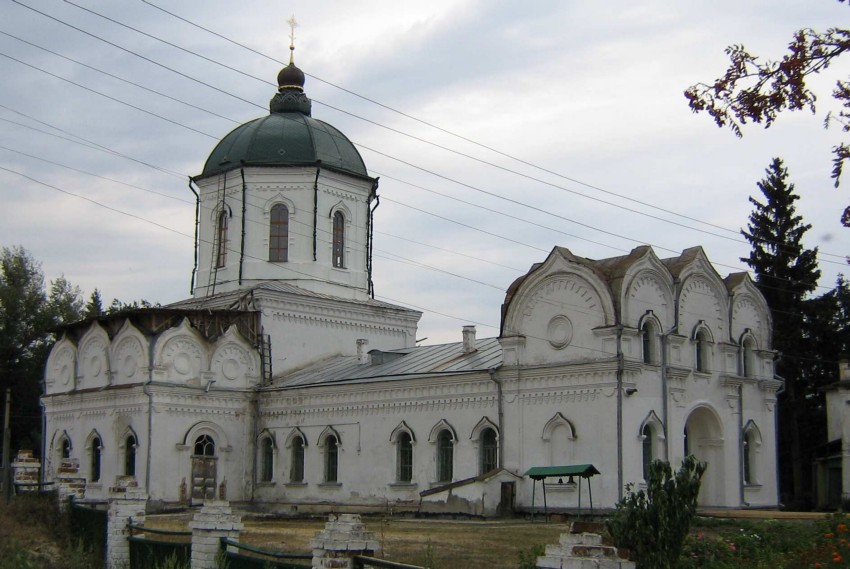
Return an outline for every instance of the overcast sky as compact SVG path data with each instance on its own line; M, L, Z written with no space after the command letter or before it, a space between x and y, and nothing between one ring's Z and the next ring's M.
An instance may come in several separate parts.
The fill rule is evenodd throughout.
M48 280L63 274L88 295L97 286L107 303L113 298L169 303L188 297L193 257L194 202L186 177L199 174L214 144L238 124L266 114L280 62L288 58L288 17L296 15L296 64L309 75L304 90L313 100L313 116L337 126L358 146L371 176L380 177L374 256L376 297L423 310L418 337L429 343L460 340L460 325L477 323L480 336L498 336L501 303L508 285L558 244L590 259L618 256L641 244L651 244L662 259L701 244L721 275L747 269L739 260L750 248L737 231L746 224L756 186L773 156L783 157L800 196L797 209L812 226L805 245L821 248L822 294L847 267L841 256L850 253L850 232L838 223L850 185L832 188L830 149L843 138L839 129L822 129L834 80L847 75L850 61L834 66L817 83L820 94L817 117L806 112L784 115L770 130L748 127L742 140L716 127L708 116L692 114L682 93L692 83L712 80L726 70L725 46L740 42L758 55L780 57L795 29L847 26L849 9L833 0L762 1L712 0L622 2L473 0L467 1L233 1L0 0L0 192L0 246L22 245L41 261ZM251 48L240 47L193 24Z

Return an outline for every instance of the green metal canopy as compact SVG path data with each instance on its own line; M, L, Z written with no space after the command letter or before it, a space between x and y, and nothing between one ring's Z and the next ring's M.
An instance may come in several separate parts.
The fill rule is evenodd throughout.
M578 476L584 478L588 478L601 473L591 464L585 464L581 465L549 466L532 467L524 474L535 480L540 480L549 477Z
M581 479L588 479L588 491L590 499L590 510L592 515L593 511L592 490L590 484L590 478L595 475L602 474L591 464L583 464L579 465L548 466L532 467L524 474L533 480L531 521L534 522L536 485L537 481L543 480L544 514L548 520L548 508L546 492L546 486L545 478L557 478L570 477L569 483L573 483L573 477L579 477L578 500L578 515L581 516Z

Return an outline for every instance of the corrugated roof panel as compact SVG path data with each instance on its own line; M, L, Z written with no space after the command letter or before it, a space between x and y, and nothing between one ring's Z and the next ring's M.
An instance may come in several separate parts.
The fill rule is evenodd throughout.
M389 381L401 380L416 376L431 374L450 374L483 371L501 365L502 361L501 347L496 338L481 339L476 342L476 351L469 354L462 354L462 343L444 344L403 349L389 352L405 354L398 358L382 364L361 364L354 356L340 356L319 362L307 368L280 378L275 382L275 386L288 388L331 383L372 381L380 379Z

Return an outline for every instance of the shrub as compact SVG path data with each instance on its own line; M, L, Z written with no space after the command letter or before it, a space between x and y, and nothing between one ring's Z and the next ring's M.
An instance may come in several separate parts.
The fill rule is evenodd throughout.
M683 461L679 470L674 474L669 463L656 460L651 463L646 490L632 491L632 485L627 485L625 497L617 503L615 512L607 523L607 529L619 547L628 548L640 569L673 569L679 557L696 510L701 478L707 465L690 456Z
M545 555L545 545L541 544L536 544L528 549L522 549L518 552L519 562L518 569L536 569L537 565L536 562L538 557Z

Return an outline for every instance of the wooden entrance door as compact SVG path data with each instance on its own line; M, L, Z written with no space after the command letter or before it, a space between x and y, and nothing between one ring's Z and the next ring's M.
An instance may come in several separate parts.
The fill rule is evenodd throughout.
M215 499L216 481L216 471L217 461L216 457L192 456L192 498L198 500L211 499Z

